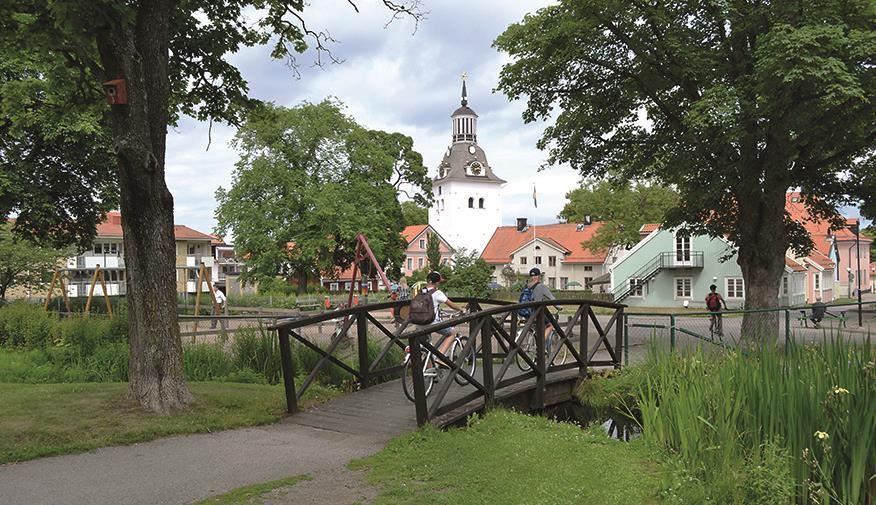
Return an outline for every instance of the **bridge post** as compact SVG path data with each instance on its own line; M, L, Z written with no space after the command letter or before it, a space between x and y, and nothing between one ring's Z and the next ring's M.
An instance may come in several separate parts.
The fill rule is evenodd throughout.
M585 378L588 374L590 361L588 339L591 308L588 303L585 310L582 313L580 320L580 330L579 355L583 361L583 364L580 364L579 373L580 377Z
M493 406L495 399L495 387L493 371L492 343L493 337L493 323L492 316L485 316L481 318L480 332L482 364L484 387L487 393L484 400L486 409ZM473 334L470 338L474 338Z
M624 308L622 307L617 309L618 313L615 323L615 343L614 348L615 352L614 361L614 368L617 369L621 367L622 351L624 340L625 319L624 314Z
M297 397L295 387L294 377L295 375L294 364L292 360L288 328L283 327L279 329L279 339L284 386L288 413L294 413L298 411Z
M423 373L423 368L422 349L418 338L414 337L409 339L411 366L411 375L413 384L417 425L421 427L428 423L428 410L426 401L425 388Z
M368 356L367 327L367 319L364 312L361 312L356 315L357 333L358 361L360 376L360 386L362 389L369 387L370 383Z
M536 315L536 328L535 332L536 350L536 369L537 373L535 394L534 398L535 408L540 409L544 408L544 402L546 383L546 371L545 346L545 330L546 328L545 315L546 306L540 306Z

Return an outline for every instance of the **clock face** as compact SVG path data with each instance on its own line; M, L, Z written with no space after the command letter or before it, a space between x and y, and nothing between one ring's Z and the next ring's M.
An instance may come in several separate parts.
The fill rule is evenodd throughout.
M476 153L476 148L474 145L470 145L468 149L471 155Z
M484 171L483 167L480 162L474 161L469 165L468 170L470 175L478 176L483 175Z

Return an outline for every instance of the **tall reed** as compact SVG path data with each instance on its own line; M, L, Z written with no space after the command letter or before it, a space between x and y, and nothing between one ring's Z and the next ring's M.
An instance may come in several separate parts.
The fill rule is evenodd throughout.
M869 341L854 345L840 336L834 336L830 341L818 346L806 346L790 341L784 349L763 348L744 355L732 352L719 357L708 356L700 350L687 353L667 354L654 350L645 367L647 372L637 397L646 439L678 455L693 473L711 486L717 499L730 503L751 503L750 473L760 468L765 460L774 461L777 456L787 468L792 487L782 486L780 482L767 482L762 503L866 504L875 499L876 468L876 355Z

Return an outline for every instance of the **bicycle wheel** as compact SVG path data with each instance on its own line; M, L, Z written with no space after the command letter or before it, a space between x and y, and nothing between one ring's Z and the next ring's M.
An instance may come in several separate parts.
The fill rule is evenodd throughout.
M560 365L565 364L568 357L568 347L564 345L560 346L561 338L556 332L551 332L548 343L547 351L549 354L555 352L557 353L552 362L553 365Z
M472 347L465 357L461 365L461 369L470 375L474 374L476 367L476 356L475 349ZM454 342L451 348L450 358L455 363L465 347L468 341L468 337L459 337ZM463 377L458 372L454 379L457 384L461 386L467 385L468 381Z
M529 331L525 336L518 335L517 341L519 342L520 348L515 357L518 368L522 371L528 371L532 368L527 361L522 356L523 353L532 360L536 361L535 353L536 349L536 345L533 332Z
M410 358L405 363L404 368L404 372L402 376L402 383L404 392L409 401L413 402L415 401L415 397L413 385L413 369ZM424 367L423 375L425 390L425 395L428 396L432 389L437 373L435 368L427 369ZM427 357L424 353L424 362Z

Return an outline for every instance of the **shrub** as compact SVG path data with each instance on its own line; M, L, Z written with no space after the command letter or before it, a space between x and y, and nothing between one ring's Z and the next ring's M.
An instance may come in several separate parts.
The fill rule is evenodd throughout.
M58 322L54 328L54 339L60 345L72 347L82 357L91 355L99 345L119 339L111 333L113 323L110 319L84 316L72 316Z
M56 319L53 315L47 313L40 306L24 302L17 302L0 307L0 345L19 347L36 348L44 347L51 342L52 327Z
M239 370L233 371L222 380L229 382L255 384L265 384L266 380L263 374L257 372L249 368L244 368Z
M260 325L259 327L241 328L235 332L232 348L232 354L236 368L242 371L248 369L262 375L265 381L271 384L275 384L279 382L281 375L281 361L278 341L274 335L267 331L265 327Z
M183 357L185 374L187 379L193 381L197 381L214 380L229 375L234 369L234 365L231 358L226 354L221 344L211 343L197 344L184 347Z
M83 359L81 366L85 373L85 380L89 382L123 382L128 380L129 376L129 366L130 352L128 344L124 342L114 342L101 345L95 349L93 354Z

